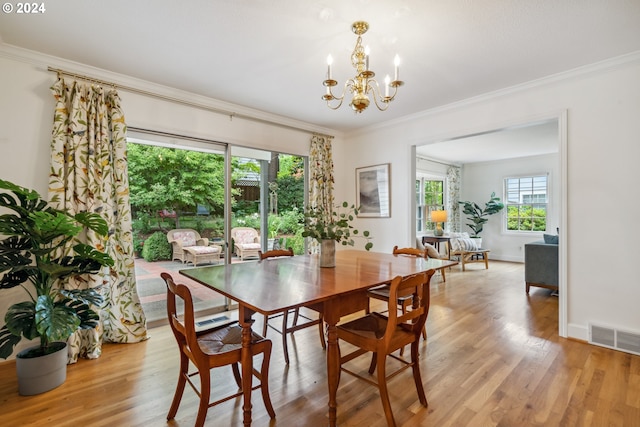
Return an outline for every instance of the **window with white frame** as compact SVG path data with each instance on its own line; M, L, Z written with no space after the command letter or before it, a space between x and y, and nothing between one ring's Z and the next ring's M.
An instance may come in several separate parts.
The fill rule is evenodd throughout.
M505 179L506 230L511 231L538 232L546 231L548 206L548 175L537 175L539 176L511 177Z
M435 223L431 222L430 217L430 212L434 210L444 210L444 192L445 190L444 179L428 177L422 177L416 180L416 231L420 233L435 229Z

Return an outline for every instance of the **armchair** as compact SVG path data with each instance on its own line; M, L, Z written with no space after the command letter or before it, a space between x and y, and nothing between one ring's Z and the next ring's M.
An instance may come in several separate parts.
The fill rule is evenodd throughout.
M253 228L247 227L236 227L231 229L231 237L234 251L238 257L242 260L248 257L253 257L258 258L261 248L259 232Z
M525 252L524 256L525 262L525 283L526 293L528 294L531 286L546 288L557 291L559 282L559 264L558 243L547 243L544 241L538 241L525 244L524 247Z
M466 264L478 262L484 263L486 269L488 269L488 257L490 250L477 247L476 239L470 238L467 232L461 233L451 233L451 239L447 242L449 257L457 257L460 261L462 271L466 271Z
M219 258L221 253L221 247L217 246L209 246L209 240L200 236L196 230L190 229L174 229L167 232L167 238L172 247L172 260L179 259L182 263L191 262L196 266L198 261L206 261L211 262Z

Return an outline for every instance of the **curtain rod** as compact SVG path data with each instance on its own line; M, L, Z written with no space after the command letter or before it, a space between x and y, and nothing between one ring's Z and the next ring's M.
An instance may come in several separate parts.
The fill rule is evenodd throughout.
M431 162L436 163L447 166L459 167L461 166L453 163L447 163L444 161L435 160L428 157L422 155L416 154L416 158Z
M230 120L234 118L238 118L259 123L267 124L298 131L306 132L314 134L319 134L316 132L294 126L280 123L234 112L188 101L128 86L126 86L67 71L49 66L46 70L56 73L60 75L64 75L98 84L122 89L131 92L172 102L174 103L196 108L215 113L229 116ZM323 135L332 138L332 135Z

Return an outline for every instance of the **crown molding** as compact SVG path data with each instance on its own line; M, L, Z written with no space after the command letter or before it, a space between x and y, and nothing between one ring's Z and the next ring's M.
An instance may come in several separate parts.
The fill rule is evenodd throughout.
M158 95L159 97L174 98L197 107L208 108L214 110L221 110L220 114L227 111L230 118L238 117L245 118L270 125L280 126L305 132L316 133L338 136L342 136L343 132L327 128L281 116L208 97L195 93L155 83L141 79L57 57L43 53L22 48L2 42L0 46L0 56L12 60L29 64L49 73L48 67L60 69L73 74L82 75L115 84L115 86L122 86L123 92L128 87Z
M420 112L376 124L368 127L357 129L346 134L347 138L373 132L421 119L437 115L451 110L460 109L503 97L509 95L566 81L591 75L602 73L629 64L640 62L640 51L635 51L630 53L551 75L469 98Z

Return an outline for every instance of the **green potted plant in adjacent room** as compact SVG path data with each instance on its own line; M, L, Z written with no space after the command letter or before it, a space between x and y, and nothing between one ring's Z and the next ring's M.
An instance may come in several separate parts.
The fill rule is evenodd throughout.
M309 237L318 241L321 245L321 259L320 263L321 267L335 267L335 242L340 243L343 245L355 246L355 242L354 238L358 237L366 239L365 249L368 251L373 247L369 231L364 231L361 233L350 224L358 213L358 209L353 205L349 206L348 202L343 202L341 206L337 206L335 210L329 214L329 220L321 210L314 208L309 209L305 212L303 237Z
M70 253L63 248L76 240L76 236L86 229L103 236L107 236L108 228L106 221L97 214L84 212L74 215L49 207L36 191L24 188L0 179L0 207L13 212L0 214L0 290L22 287L28 296L27 300L11 305L4 318L4 325L0 331L0 357L7 359L22 338L39 340L39 345L21 351L16 358L20 394L36 394L55 388L65 380L67 359L66 340L78 329L96 327L99 317L92 307L102 304L102 296L94 289L82 289L66 290L60 288L59 282L67 277L99 273L104 266L112 266L114 262L108 255L89 245L76 242ZM52 367L31 366L33 361L49 363L53 361L58 365ZM42 372L42 378L35 378L38 372Z
M488 220L488 216L498 213L504 208L504 204L500 200L500 198L495 195L495 191L490 195L490 200L485 205L484 209L480 207L477 203L468 201L458 201L463 207L463 213L467 215L467 219L471 222L465 224L471 229L473 233L470 237L479 239L481 238L480 234L483 230L483 226ZM477 247L481 247L481 244L477 244Z

